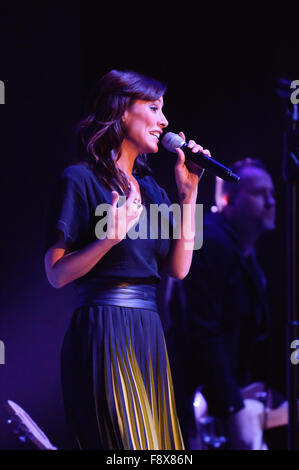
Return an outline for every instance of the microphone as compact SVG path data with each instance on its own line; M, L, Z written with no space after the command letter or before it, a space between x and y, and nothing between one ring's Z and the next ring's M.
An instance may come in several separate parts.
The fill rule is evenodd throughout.
M186 155L186 158L190 160L201 167L211 172L216 176L224 180L228 181L232 183L237 183L240 181L240 177L234 173L228 168L221 164L215 160L207 156L200 151L196 153L192 152L188 147L187 143L177 134L171 132L167 132L163 137L161 141L162 145L170 152L176 153L175 149L178 147L183 149Z

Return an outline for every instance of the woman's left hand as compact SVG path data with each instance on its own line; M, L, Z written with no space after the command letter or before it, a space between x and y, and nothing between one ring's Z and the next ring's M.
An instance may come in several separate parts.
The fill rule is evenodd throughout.
M193 163L192 161L187 161L188 169L185 162L185 156L183 151L181 148L177 148L176 150L178 157L175 167L175 177L179 195L180 200L183 201L188 198L194 194L197 194L197 189L198 183L204 171L199 165ZM190 140L188 143L188 148L192 150L192 152L196 153L200 151L209 157L211 156L209 150L205 149L194 141ZM185 141L185 136L183 132L180 132L179 134Z

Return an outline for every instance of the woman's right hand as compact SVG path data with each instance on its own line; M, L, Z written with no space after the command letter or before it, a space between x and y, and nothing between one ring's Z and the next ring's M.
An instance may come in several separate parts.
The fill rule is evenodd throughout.
M134 184L131 181L131 186L129 195L124 204L119 207L117 205L120 196L116 191L112 191L112 203L108 212L108 223L107 238L112 241L116 244L123 240L128 232L138 221L141 215L143 208L142 204L138 201L140 201L139 195Z
M45 267L48 280L53 287L59 288L87 274L103 257L114 245L122 240L130 229L138 220L142 212L143 206L135 202L140 199L135 187L131 187L130 193L126 201L121 207L117 208L117 203L119 199L119 194L113 190L112 195L112 205L109 205L108 214L108 231L105 237L96 240L78 250L68 252L67 247L64 241L64 234L60 231L58 241L51 247L47 251L45 255Z

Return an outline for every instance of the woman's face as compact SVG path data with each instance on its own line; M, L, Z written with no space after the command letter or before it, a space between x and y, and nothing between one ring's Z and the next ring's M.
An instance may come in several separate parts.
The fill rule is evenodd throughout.
M135 152L136 154L145 153L156 153L158 150L158 143L163 130L168 124L168 123L162 111L163 105L163 97L153 101L136 100L125 112L122 118L125 131L125 138L122 145L123 148L128 148L131 152Z

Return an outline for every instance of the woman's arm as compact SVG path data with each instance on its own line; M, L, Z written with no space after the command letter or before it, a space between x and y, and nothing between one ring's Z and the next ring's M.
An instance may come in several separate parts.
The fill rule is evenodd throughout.
M138 207L134 202L138 194L132 183L130 193L124 205L117 209L117 203L120 196L114 190L112 193L112 203L108 212L108 228L106 238L95 240L81 249L71 252L67 252L67 247L64 241L64 234L60 232L58 241L51 247L47 251L44 258L46 274L49 282L54 288L59 288L87 274L103 257L111 248L122 240L130 229L138 220L142 211L142 206Z
M165 266L168 275L178 279L183 279L188 273L191 265L193 254L195 231L195 216L196 204L197 190L190 196L180 197L180 211L181 215L180 219L180 238L177 239L173 239L171 249Z
M49 282L53 287L58 288L62 287L89 272L95 265L114 245L114 240L110 240L106 238L102 240L97 240L91 243L79 250L67 253L67 248L64 242L64 236L61 231L59 238L56 244L49 248L46 253L44 258L46 274Z
M172 247L166 263L166 271L171 276L182 280L188 273L192 262L196 225L195 221L197 193L198 189L198 183L204 171L199 167L189 162L189 167L192 171L188 170L185 164L185 156L183 151L179 148L177 148L178 159L175 166L175 177L178 190L181 216L180 224L181 224L180 238L173 240ZM202 151L205 155L210 156L210 152L191 140L187 146L195 153ZM180 136L185 140L184 134L180 132Z

